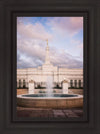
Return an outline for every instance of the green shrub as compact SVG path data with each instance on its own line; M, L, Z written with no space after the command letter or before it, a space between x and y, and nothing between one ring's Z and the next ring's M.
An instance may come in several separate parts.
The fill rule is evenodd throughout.
M45 91L41 91L40 89L39 93L47 93Z
M53 93L56 93L56 90L53 90Z
M42 93L41 89L39 92L40 93Z

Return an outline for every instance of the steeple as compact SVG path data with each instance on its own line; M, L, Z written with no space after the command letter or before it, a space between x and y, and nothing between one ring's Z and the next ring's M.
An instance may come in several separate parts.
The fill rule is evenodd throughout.
M50 64L50 59L49 52L48 39L46 40L47 42L46 51L45 64Z
M47 48L48 46L48 39L46 40L47 42Z
M47 38L46 43L46 49L45 62L42 66L42 68L45 72L49 72L47 71L52 72L54 68L50 61L49 49L48 40Z

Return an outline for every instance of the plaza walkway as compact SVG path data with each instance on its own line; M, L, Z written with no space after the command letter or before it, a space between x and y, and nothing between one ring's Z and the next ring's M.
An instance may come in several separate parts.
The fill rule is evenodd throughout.
M17 107L17 116L20 117L47 117L48 118L52 117L56 118L54 117L59 118L59 117L62 118L77 117L82 117L83 115L83 109L78 108L66 109L49 109L35 108L29 108Z

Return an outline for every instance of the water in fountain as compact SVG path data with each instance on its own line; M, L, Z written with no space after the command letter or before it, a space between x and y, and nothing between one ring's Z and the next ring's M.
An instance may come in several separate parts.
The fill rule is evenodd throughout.
M47 76L46 88L47 90L46 96L49 97L53 97L53 80L52 76Z

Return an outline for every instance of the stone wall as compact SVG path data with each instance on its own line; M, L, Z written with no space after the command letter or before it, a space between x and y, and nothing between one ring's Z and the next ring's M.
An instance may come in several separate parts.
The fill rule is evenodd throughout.
M68 93L71 94L78 94L83 95L83 89L68 89ZM17 95L26 94L28 94L28 89L17 89ZM39 93L39 91L46 91L46 89L35 89L35 93ZM62 93L62 89L55 89L53 90L57 93Z
M69 89L68 92L70 94L76 94L83 95L83 89Z
M28 94L28 89L17 89L17 95L26 94Z

